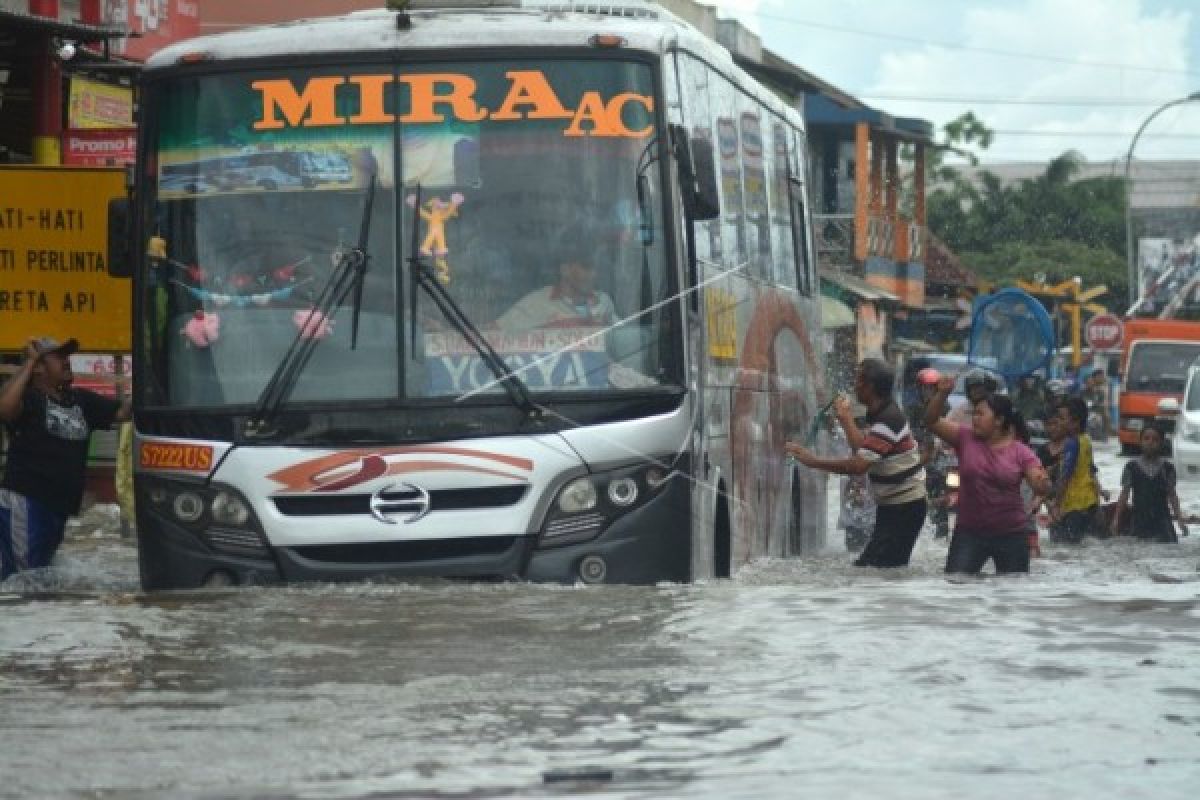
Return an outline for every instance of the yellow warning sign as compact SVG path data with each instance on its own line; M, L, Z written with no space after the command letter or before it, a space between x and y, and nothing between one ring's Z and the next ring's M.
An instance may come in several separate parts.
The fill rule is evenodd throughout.
M108 201L124 195L125 177L122 169L51 167L0 167L0 350L22 350L28 337L48 335L59 339L78 338L82 350L96 352L129 351L131 342L130 327L131 288L128 280L109 277L107 259Z

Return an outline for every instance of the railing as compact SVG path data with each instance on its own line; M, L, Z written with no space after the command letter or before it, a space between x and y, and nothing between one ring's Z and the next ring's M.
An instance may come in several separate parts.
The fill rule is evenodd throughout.
M904 216L892 218L881 216L871 216L867 223L867 238L866 255L889 259L898 263L924 262L927 230ZM827 268L844 268L856 264L858 260L855 256L855 218L853 214L815 214L813 218L818 262L819 266Z
M881 216L873 216L868 219L867 232L868 240L866 255L892 259L895 251L895 235L896 225L893 219Z
M925 257L927 229L904 217L898 217L897 222L894 249L891 255L892 259L897 262L923 262Z

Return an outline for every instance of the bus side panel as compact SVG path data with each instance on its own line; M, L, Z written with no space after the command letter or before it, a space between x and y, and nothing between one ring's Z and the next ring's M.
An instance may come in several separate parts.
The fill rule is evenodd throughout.
M823 543L824 481L790 471L783 444L806 425L817 409L817 395L823 395L823 359L819 350L820 323L813 298L816 283L803 198L803 159L799 131L697 59L679 53L679 77L685 123L695 146L711 145L719 179L721 214L717 219L696 224L696 249L706 284L702 300L706 330L705 397L707 453L729 491L732 564L734 568L758 557L788 555Z

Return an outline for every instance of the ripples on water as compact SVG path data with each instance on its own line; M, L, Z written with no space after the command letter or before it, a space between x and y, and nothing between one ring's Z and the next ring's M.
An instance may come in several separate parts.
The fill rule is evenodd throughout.
M16 577L0 589L0 796L127 797L525 797L583 793L599 797L1038 797L1193 797L1200 770L1200 542L1195 536L1174 547L1121 540L1068 548L1049 545L1029 577L949 581L941 573L945 545L922 536L911 568L893 571L858 570L836 549L803 561L766 561L741 570L735 580L695 586L584 588L447 582L335 585L142 596L137 590L133 548L117 535L111 509L99 508L75 527L55 569Z

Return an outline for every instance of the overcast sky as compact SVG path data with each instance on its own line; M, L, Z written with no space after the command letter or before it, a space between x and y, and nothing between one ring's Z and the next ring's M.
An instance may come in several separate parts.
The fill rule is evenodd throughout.
M1158 106L1200 90L1200 0L837 0L702 0L718 7L720 16L735 16L762 36L765 46L884 112L927 119L937 127L971 109L998 133L983 161L1047 160L1072 148L1081 151L1090 162L1123 159L1137 128ZM1200 101L1163 111L1137 141L1135 158L1200 158Z

